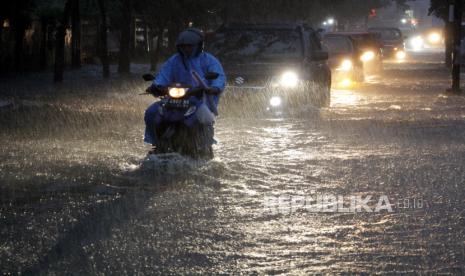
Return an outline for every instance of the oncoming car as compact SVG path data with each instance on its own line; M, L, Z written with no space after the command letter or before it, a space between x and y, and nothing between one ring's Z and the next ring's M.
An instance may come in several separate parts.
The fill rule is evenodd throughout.
M329 63L332 73L332 81L333 85L346 88L352 86L353 82L364 82L363 63L360 57L360 51L356 46L353 40L349 36L336 33L329 33L324 36L322 41L323 47L329 54Z
M218 57L222 63L229 81L227 89L233 89L235 93L246 92L246 96L253 95L263 103L257 107L263 107L268 110L277 110L292 107L297 104L309 104L319 107L329 106L330 100L331 72L327 64L328 54L322 48L319 35L316 31L306 25L288 24L279 25L273 24L233 24L222 27L207 38L207 51Z
M383 27L378 27L374 28L369 28L369 32L379 34L381 38L382 43L383 57L386 58L398 60L404 60L406 57L405 49L404 40L401 30L397 28Z
M415 51L419 51L431 49L440 49L444 48L444 44L445 40L444 37L443 30L439 28L431 28L419 33L415 33L407 40L406 45L409 49Z
M348 36L354 41L355 45L359 51L359 57L363 64L364 72L365 76L367 75L371 75L380 73L383 69L383 60L382 43L378 34L371 33L367 32L348 32L346 33L342 33Z

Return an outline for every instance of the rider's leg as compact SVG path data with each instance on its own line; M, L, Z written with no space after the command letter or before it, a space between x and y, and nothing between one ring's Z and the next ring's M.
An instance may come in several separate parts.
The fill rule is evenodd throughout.
M214 137L214 128L213 126L215 122L215 114L210 110L208 106L204 103L199 106L196 112L196 118L198 123L200 123L202 136L204 137L203 141L205 142L205 145L210 146L216 143L216 142L213 137Z
M146 126L144 138L144 142L154 145L156 144L157 140L156 134L155 131L155 119L158 113L159 105L158 101L150 106L149 106L145 112L144 118Z
M198 108L196 112L196 116L197 120L200 124L207 125L212 125L215 121L215 116L214 114L205 103L202 103Z

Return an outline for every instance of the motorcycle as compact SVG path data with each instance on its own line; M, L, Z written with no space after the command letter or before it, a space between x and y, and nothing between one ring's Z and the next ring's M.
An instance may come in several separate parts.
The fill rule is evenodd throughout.
M156 117L155 132L157 139L155 154L176 153L198 159L213 159L213 144L215 144L213 123L216 112L216 108L208 94L208 86L202 82L198 74L194 75L200 84L200 87L191 87L178 83L174 83L165 89L160 97L160 106ZM211 80L218 78L219 73L207 73L204 79ZM153 81L154 76L150 74L145 74L142 78L146 81ZM209 110L213 108L213 112Z

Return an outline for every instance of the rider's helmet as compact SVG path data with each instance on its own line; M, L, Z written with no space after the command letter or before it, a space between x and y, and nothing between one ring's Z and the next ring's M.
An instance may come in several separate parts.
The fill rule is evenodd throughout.
M182 45L193 45L194 47L194 51L193 55L196 56L200 54L203 50L204 46L204 35L201 30L200 30L196 28L188 28L179 34L179 35L176 42L176 46L179 52L180 50L179 46Z

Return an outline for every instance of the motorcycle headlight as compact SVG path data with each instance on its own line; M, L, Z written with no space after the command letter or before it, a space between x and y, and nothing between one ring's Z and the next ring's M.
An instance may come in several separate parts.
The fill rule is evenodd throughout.
M185 96L186 94L186 89L184 88L174 87L169 89L169 93L168 93L170 97L175 98L181 98Z
M347 59L345 60L343 60L338 69L342 71L348 71L352 70L353 66L353 64L351 60Z
M375 57L375 53L372 51L367 51L363 53L361 57L361 60L364 62L370 61L374 59Z
M299 81L298 75L294 72L290 71L288 71L282 74L279 82L282 86L291 88L297 86Z

